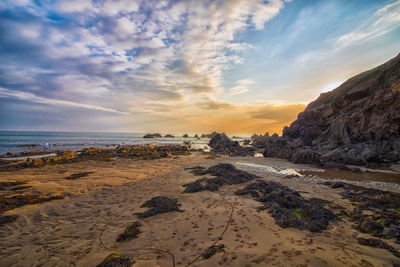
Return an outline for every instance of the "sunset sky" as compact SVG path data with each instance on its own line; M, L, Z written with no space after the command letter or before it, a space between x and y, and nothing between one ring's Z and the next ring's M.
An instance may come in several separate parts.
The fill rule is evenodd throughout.
M200 133L216 130L234 134L281 132L283 126L289 125L304 108L322 92L333 89L350 77L385 62L400 53L400 1L368 0L273 0L269 1L249 0L138 1L88 0L53 1L49 0L1 0L0 5L0 130L57 130L86 131Z

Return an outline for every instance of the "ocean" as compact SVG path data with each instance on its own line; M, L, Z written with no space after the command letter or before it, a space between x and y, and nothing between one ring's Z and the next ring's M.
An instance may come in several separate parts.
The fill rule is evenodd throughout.
M191 136L188 138L184 138L181 136L177 136L174 138L155 138L149 139L143 138L144 133L113 133L91 132L65 132L43 131L0 131L0 156L9 152L17 153L22 151L41 150L78 150L87 147L109 147L114 145L129 144L127 145L150 144L183 144L184 141L191 141L194 147L202 148L208 144L209 140L208 138L202 138L198 139ZM20 147L25 145L36 145L32 147Z

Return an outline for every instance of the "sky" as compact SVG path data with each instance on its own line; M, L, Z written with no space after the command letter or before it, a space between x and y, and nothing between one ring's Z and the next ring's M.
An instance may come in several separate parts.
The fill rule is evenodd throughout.
M281 133L283 126L289 125L306 106L322 93L333 89L352 76L386 62L400 52L400 0L241 0L189 0L185 1L149 0L1 0L0 5L0 130L13 130L88 131L118 132L207 133L213 131L223 131L230 134Z

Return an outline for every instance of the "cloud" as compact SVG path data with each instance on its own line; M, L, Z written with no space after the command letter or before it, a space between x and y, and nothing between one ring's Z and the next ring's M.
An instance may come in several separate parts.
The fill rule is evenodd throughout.
M0 29L3 40L0 51L4 66L0 77L4 81L15 74L14 70L27 75L24 83L12 82L2 82L1 87L24 91L40 88L41 93L69 101L74 101L73 92L85 93L88 99L107 103L110 99L107 94L114 95L120 93L127 97L137 98L139 95L143 101L150 100L160 93L166 101L182 99L185 94L201 97L210 96L224 92L221 83L223 72L243 62L242 54L252 46L236 39L237 34L249 30L259 30L263 28L264 23L276 15L283 6L283 1L274 0L268 1L254 0L242 1L234 0L212 1L125 1L121 0L79 1L48 1L39 3L31 1L5 1L0 10ZM53 72L53 75L40 75L28 69L40 69L44 72ZM121 103L108 103L113 107Z
M210 100L198 103L194 106L190 107L185 107L185 112L180 112L181 116L174 114L175 119L174 126L183 131L192 133L199 132L223 131L228 133L235 134L263 133L267 132L274 133L281 133L283 127L288 125L297 118L298 113L304 110L305 105L301 104L277 105L268 104L266 105L237 105L226 102ZM174 130L165 124L166 130ZM194 108L196 108L201 109L199 111Z
M249 86L252 86L250 85L255 84L255 81L250 79L244 79L236 81L237 86L235 86L229 89L229 91L232 95L239 94L249 91Z
M362 24L356 29L341 36L337 39L336 44L342 47L348 46L371 39L376 38L396 28L400 27L400 2L399 0L392 3L386 5L382 7L373 14L367 21Z
M180 121L193 126L192 119L215 112L224 117L220 112L226 111L244 114L248 118L252 117L240 107L218 99L218 95L227 90L222 85L224 72L244 62L244 55L254 47L237 37L248 31L257 31L263 29L265 23L277 15L284 5L284 0L252 0L158 1L154 0L144 1L107 0L91 1L62 0L58 1L21 1L4 1L0 6L0 32L2 39L0 46L0 56L2 60L0 67L0 98L21 100L29 103L44 104L55 109L59 106L105 112L121 115L140 114L142 121L155 121L155 115L159 120ZM233 94L244 92L254 82L250 80L239 80L236 87L229 89ZM139 116L123 116L127 125L133 124L128 120L139 121Z
M5 88L0 88L0 98L15 98L20 100L24 100L30 102L44 104L53 105L58 106L59 105L86 109L102 111L120 114L121 115L130 115L130 113L124 112L109 108L93 105L62 100L45 98L44 97L40 97L30 93L21 92L9 90Z
M201 102L196 103L196 106L200 107L201 109L208 110L217 110L224 109L224 110L228 109L232 109L234 106L231 104L223 102L222 102L209 99L208 100Z
M293 121L296 118L297 114L305 109L305 105L301 104L294 104L290 105L284 105L280 106L270 105L261 106L250 112L252 118L257 119L261 119L270 120L274 123L285 123Z

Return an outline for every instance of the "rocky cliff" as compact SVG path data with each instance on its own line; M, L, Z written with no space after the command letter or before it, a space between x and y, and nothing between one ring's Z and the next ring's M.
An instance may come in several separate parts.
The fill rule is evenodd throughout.
M397 57L373 69L362 73L348 80L333 91L321 94L319 98L309 104L306 108L290 126L284 128L282 138L268 140L265 153L266 156L277 156L291 159L292 161L324 164L331 162L359 165L378 164L389 164L400 160L400 53ZM282 143L286 144L283 155L277 154L274 143L282 147Z

